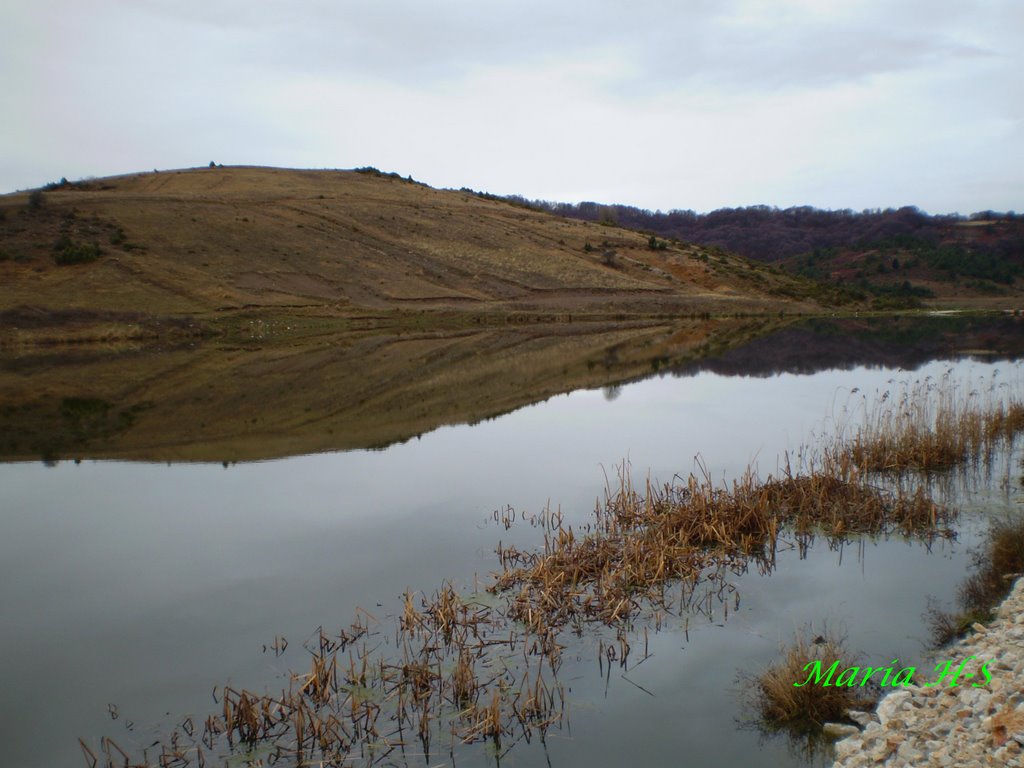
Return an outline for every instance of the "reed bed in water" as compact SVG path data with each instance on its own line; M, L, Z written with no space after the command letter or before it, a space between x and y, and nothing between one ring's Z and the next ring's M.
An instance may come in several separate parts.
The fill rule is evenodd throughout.
M468 598L447 583L431 595L408 593L390 629L366 613L336 636L319 631L308 643L310 671L292 676L286 689L275 695L225 687L217 695L219 710L198 724L189 718L133 762L121 746L105 738L97 751L81 742L87 765L181 768L226 763L245 765L280 763L331 765L430 762L431 754L466 742L491 741L500 757L518 741L538 737L563 724L566 713L565 690L559 680L563 630L596 621L616 627L616 644L601 645L597 661L624 664L630 653L631 621L645 608L652 610L655 630L666 614L699 609L716 594L726 613L740 602L727 577L753 565L770 571L781 536L792 536L801 547L818 534L837 544L852 536L894 533L927 538L950 534L951 512L928 497L923 488L879 481L879 471L931 469L981 458L1013 439L1024 423L1024 410L1016 401L962 397L928 384L889 405L889 397L867 415L861 429L825 442L814 455L761 480L751 469L729 484L715 484L707 470L663 484L634 485L626 464L620 467L614 488L610 483L589 524L574 528L549 509L531 520L543 530L543 545L534 551L498 546L500 569L487 589L502 598L487 604ZM508 509L494 518L508 529L516 515Z
M788 464L780 476L759 480L750 469L729 485L716 486L707 472L658 486L648 480L642 492L634 486L626 465L619 467L617 488L609 488L595 510L592 523L581 531L564 525L560 516L545 516L543 549L531 553L503 547L498 552L503 571L490 588L493 592L514 591L509 610L510 616L538 629L597 620L610 624L629 620L644 604L670 610L666 586L681 585L683 608L710 571L718 574L753 563L771 569L780 535L789 530L799 539L819 533L836 542L858 534L950 535L950 512L928 497L921 486L912 492L876 488L845 452L829 448L805 472L795 473Z
M487 739L500 751L502 744L541 735L562 721L565 713L565 693L557 678L558 660L538 651L521 634L510 628L495 609L468 601L447 584L430 596L408 593L392 637L368 615L333 637L321 629L304 645L310 654L309 672L292 675L288 688L272 695L225 687L214 693L220 709L197 726L190 718L173 730L170 736L142 750L142 759L134 760L114 742L104 738L98 752L80 742L89 768L142 767L178 768L226 764L250 766L281 764L332 766L429 761L441 737L448 736L447 747Z
M951 611L944 610L934 601L929 607L927 618L934 647L941 647L967 633L975 622L990 622L993 610L1006 596L1012 588L1014 579L1024 573L1024 516L1018 514L1007 518L991 521L984 541L973 554L971 572L960 585L957 596L957 608Z
M840 437L842 449L857 466L865 471L894 473L941 470L964 464L974 464L990 458L994 452L1007 445L1024 429L1024 401L995 375L992 380L966 383L957 380L948 372L938 380L928 377L882 395L872 406L865 403L862 422L851 429L852 434Z

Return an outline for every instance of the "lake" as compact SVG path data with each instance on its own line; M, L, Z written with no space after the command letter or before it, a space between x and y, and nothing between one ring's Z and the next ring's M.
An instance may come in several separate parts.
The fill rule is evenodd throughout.
M196 723L219 711L215 688L281 690L290 672L309 668L303 641L347 627L365 611L387 629L407 590L431 593L447 581L468 594L500 568L495 546L538 547L542 532L528 524L500 525L494 511L560 509L567 523L585 524L622 461L638 482L706 469L715 481L729 481L753 465L761 476L778 473L782 456L856 415L883 393L928 377L1019 388L1024 334L1017 317L785 322L739 320L726 328L664 324L550 333L534 329L403 335L244 341L198 349L59 351L10 357L1 378L4 464L0 464L0 741L12 766L86 765L78 738L98 754L105 735L134 756L191 716ZM566 639L560 674L569 712L544 738L505 743L499 762L510 765L720 764L794 766L826 763L828 752L808 754L783 736L767 737L745 722L739 673L761 669L805 624L838 626L871 664L923 664L929 635L923 616L929 596L951 602L989 518L1019 506L1021 460L1000 456L990 478L963 478L956 499L963 506L955 541L853 540L836 549L820 538L804 553L788 537L771 574L751 570L731 578L740 603L668 618L658 632L634 628L627 666L597 660L616 633L595 627ZM495 750L480 744L450 748L448 740L427 757L418 746L391 754L382 764L495 764Z

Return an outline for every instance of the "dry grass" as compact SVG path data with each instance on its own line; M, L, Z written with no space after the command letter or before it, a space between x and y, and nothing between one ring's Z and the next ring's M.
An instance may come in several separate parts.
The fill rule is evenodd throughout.
M500 749L503 737L529 738L559 724L564 716L564 690L557 680L557 664L530 650L528 641L505 628L496 610L468 602L447 584L430 596L407 594L403 613L394 628L398 657L384 654L382 630L368 613L334 637L320 630L304 644L311 656L309 672L292 675L288 688L274 695L225 687L216 693L221 709L207 717L199 728L188 718L167 737L142 750L142 761L135 762L109 739L102 740L99 750L110 765L204 766L206 760L224 758L224 750L243 756L250 753L273 762L284 759L296 764L394 763L396 750L406 757L416 753L429 761L435 743L447 734L452 744L488 740ZM94 768L101 763L101 755L81 741L85 761Z
M999 449L1011 442L1024 427L1024 404L1014 392L1007 393L995 377L988 382L957 382L948 372L937 381L928 377L893 393L887 392L872 406L865 405L863 421L843 443L843 448L858 467L870 472L934 471L987 460Z
M648 480L642 491L635 488L626 465L619 468L617 488L609 487L590 524L583 531L563 524L560 516L544 515L544 545L532 553L501 547L498 554L503 570L491 590L512 593L510 615L541 634L594 619L610 624L628 622L645 604L667 611L675 604L692 610L701 580L723 581L728 572L752 563L765 570L772 569L779 537L788 531L798 542L822 534L834 543L856 535L950 536L951 512L928 497L923 484L878 486L878 474L926 471L989 460L997 450L1008 447L1024 424L1024 405L992 383L983 397L974 388L961 392L948 375L937 384L927 379L893 400L887 394L872 408L865 408L865 420L849 440L841 433L814 453L803 449L797 470L787 461L779 475L762 480L749 471L728 485L715 485L708 470L659 486ZM671 585L680 589L669 598L666 589Z
M799 475L787 466L781 476L761 481L750 470L729 486L715 486L708 473L657 487L648 481L642 493L634 487L626 465L619 467L618 488L606 490L604 502L596 508L593 521L583 532L562 524L560 516L545 516L544 547L538 552L522 552L513 548L498 550L504 571L491 588L494 592L514 591L510 614L540 632L595 619L611 624L627 621L646 603L668 610L667 585L681 585L683 604L694 599L696 585L710 573L720 574L751 561L768 570L773 566L778 537L788 530L800 540L820 533L836 541L859 534L949 535L950 512L931 501L920 487L913 494L882 490L870 485L846 454L828 453Z
M891 529L934 533L946 514L923 497L891 496L857 483L855 470L846 464L850 476L815 474L757 481L750 472L728 489L717 489L706 479L637 493L623 465L618 491L608 494L590 530L578 535L554 513L537 518L547 543L543 552L502 551L507 570L491 585L494 592L521 587L500 609L476 603L447 583L431 595L407 593L392 629L386 630L368 613L336 637L320 631L305 644L310 654L309 672L293 675L287 689L272 695L225 687L220 694L220 712L207 716L201 728L182 725L143 753L143 765L157 748L161 765L193 766L225 750L256 750L302 764L321 761L334 765L357 759L370 764L385 763L413 747L428 760L447 735L452 745L487 740L502 754L518 740L541 736L565 723L566 693L558 677L563 647L560 635L567 622L599 621L617 625L617 640L598 650L599 663L624 665L631 652L629 621L643 602L667 610L666 586L681 583L691 599L708 570L738 568L751 558L768 564L778 535L787 527L806 534L823 525L835 536Z
M348 317L382 310L503 312L527 310L645 314L696 310L723 313L810 309L812 305L774 297L773 293L806 294L806 281L760 268L758 283L746 278L750 263L739 257L722 257L733 270L711 269L688 256L705 250L674 245L667 251L651 251L643 234L559 217L457 191L440 190L398 179L345 171L313 171L238 167L137 174L68 185L45 193L45 206L29 211L27 194L0 195L0 249L11 257L0 262L0 306L77 307L99 310L132 310L142 307L160 314L215 315L219 310L301 308ZM52 245L63 233L82 243L100 242L103 254L90 264L55 266ZM601 263L604 243L618 254L617 269ZM584 251L586 242L603 244L593 252Z
M800 731L818 730L824 723L846 720L847 712L872 706L877 697L877 688L854 686L827 686L811 683L799 686L793 685L805 680L808 675L805 666L819 660L824 669L839 659L841 668L856 666L858 658L845 647L843 638L827 628L818 634L810 626L797 633L792 644L780 650L780 659L758 674L742 676L747 708L752 712L759 726L765 730L773 731L785 728Z
M1024 572L1024 517L1017 516L992 522L982 545L973 555L972 572L961 584L958 590L956 611L948 611L941 608L937 602L931 601L926 615L934 647L941 647L964 635L975 622L991 621L993 608L1003 600L1012 587L1012 579Z
M533 552L498 546L501 568L488 590L507 597L499 608L474 602L448 583L430 595L409 592L390 630L367 614L336 637L320 631L306 644L311 656L309 673L294 675L287 689L274 695L223 688L220 712L207 717L201 730L187 721L142 754L159 749L159 765L197 766L224 749L255 748L298 764L340 764L357 759L369 764L406 761L412 748L427 761L446 735L452 752L458 742L490 741L500 757L518 740L540 736L565 723L566 692L559 678L564 628L580 632L588 621L615 626L615 643L599 642L598 664L624 665L631 652L632 621L642 610L650 610L655 631L667 613L706 610L716 595L727 614L740 600L728 577L751 566L771 571L780 538L790 535L803 548L818 534L837 544L852 536L896 534L926 538L950 534L951 512L928 498L921 483L909 492L903 484L876 485L878 469L933 467L912 451L891 452L879 468L863 459L868 432L858 441L829 440L817 453L802 452L796 469L787 460L779 474L762 480L750 470L729 484L715 485L708 470L668 484L635 487L624 463L589 524L577 529L549 510L529 520L543 532L543 546ZM784 653L781 662L751 682L755 706L765 724L819 723L840 718L848 708L865 705L865 688L793 686L804 666L816 659L852 664L854 660L831 634L809 640L809 631ZM985 561L1000 574L997 580L985 571L962 592L973 601L1009 570L1024 570L1024 526L994 527ZM994 408L971 417L980 437L968 439L958 461L975 461L1011 441L1017 430L1015 410ZM908 417L895 423L910 439L913 429L932 431L937 410L926 420ZM507 528L520 516L509 508L494 515ZM87 762L101 759L83 742ZM109 763L112 741L100 744Z

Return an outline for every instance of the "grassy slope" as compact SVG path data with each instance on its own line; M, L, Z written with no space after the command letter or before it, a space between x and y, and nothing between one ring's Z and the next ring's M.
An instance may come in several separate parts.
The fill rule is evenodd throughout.
M376 173L215 168L129 175L48 189L37 206L26 192L0 198L0 457L10 459L101 457L171 460L242 460L386 444L450 423L479 420L574 388L610 385L763 332L767 320L706 319L711 315L814 310L815 285L716 250L677 245L653 250L644 234L565 219L461 192L440 190ZM88 263L57 264L60 254L88 255L94 242L103 252Z
M22 307L144 313L150 316L189 316L208 319L239 310L350 317L399 310L443 310L470 313L553 312L743 312L809 309L810 284L728 255L685 246L652 251L643 235L620 229L564 219L455 191L443 191L395 178L345 171L299 171L241 167L146 173L66 185L44 193L43 204L32 210L26 192L0 197L0 310ZM57 265L54 244L62 234L74 245L98 244L103 254L90 264Z

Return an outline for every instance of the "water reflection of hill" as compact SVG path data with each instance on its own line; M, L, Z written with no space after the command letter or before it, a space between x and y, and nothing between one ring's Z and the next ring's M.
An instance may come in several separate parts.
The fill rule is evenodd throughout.
M766 376L860 366L917 367L928 361L974 355L1006 360L1024 355L1024 326L1020 317L978 318L876 318L820 319L798 323L761 317L615 323L554 323L524 327L432 329L388 333L379 330L233 343L206 341L193 348L100 350L86 346L32 351L4 359L0 371L0 459L9 460L104 458L157 461L248 461L326 451L385 447L450 424L476 423L569 391L605 387L612 396L617 386L656 374L687 376L706 370L724 375Z
M475 423L575 389L600 387L647 376L664 363L694 360L711 348L724 349L750 340L781 322L763 319L691 319L679 321L569 323L481 328L427 329L387 332L378 330L239 341L216 340L173 349L99 350L85 346L34 350L10 358L0 368L0 457L9 460L101 458L160 461L244 461L328 451L386 447L449 424Z
M933 360L972 357L987 360L1019 359L1024 356L1024 317L998 316L951 317L947 316L817 319L790 326L712 356L672 368L673 375L688 376L704 370L728 376L747 376L766 377L783 373L811 374L826 369L850 369L861 366L915 369Z

